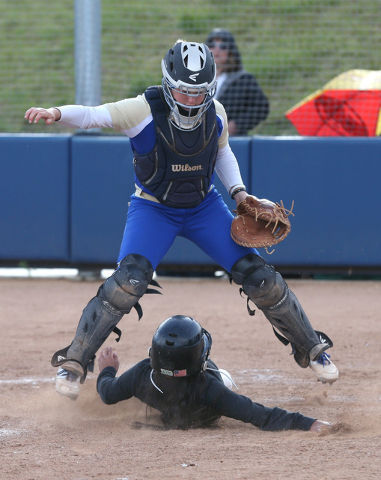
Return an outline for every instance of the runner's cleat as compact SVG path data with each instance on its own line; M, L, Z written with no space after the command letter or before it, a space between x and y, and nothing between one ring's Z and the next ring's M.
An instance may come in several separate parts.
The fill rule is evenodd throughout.
M80 376L75 373L70 371L63 368L59 368L56 378L56 391L60 394L68 397L72 399L72 400L76 400L79 394L80 386Z
M317 378L317 380L323 383L332 383L336 381L339 376L339 372L337 368L334 364L330 359L330 355L324 352L314 361L311 360L309 366L314 372Z

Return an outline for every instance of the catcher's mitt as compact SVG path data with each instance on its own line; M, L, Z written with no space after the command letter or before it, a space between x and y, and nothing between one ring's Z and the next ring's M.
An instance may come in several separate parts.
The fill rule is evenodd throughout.
M286 210L283 203L274 203L265 199L259 199L255 196L249 195L237 205L236 216L232 221L231 232L231 236L236 243L243 246L259 248L264 247L270 247L277 244L286 238L291 229L291 225L288 217L292 214L293 203L290 211Z

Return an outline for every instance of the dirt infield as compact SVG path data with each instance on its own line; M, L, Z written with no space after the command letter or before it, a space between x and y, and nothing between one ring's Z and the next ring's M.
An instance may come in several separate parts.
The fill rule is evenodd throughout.
M334 432L327 435L298 432L269 433L230 419L222 419L216 428L185 431L163 431L133 426L133 421L146 422L146 407L135 399L113 406L103 405L95 390L97 368L88 378L77 401L72 401L55 393L53 380L56 370L49 365L54 352L70 343L82 310L102 282L80 282L71 280L21 279L0 279L0 324L2 335L0 373L0 440L1 450L0 479L69 479L135 480L168 479L321 479L379 479L381 475L381 353L381 328L380 315L381 281L339 281L289 280L289 284L301 301L315 328L326 332L334 342L332 356L340 371L340 380L331 386L315 382L311 369L300 369L290 355L290 348L282 345L273 334L270 325L260 311L253 318L247 315L245 299L240 297L237 286L231 286L226 279L159 279L164 295L146 295L141 302L145 314L139 323L135 311L121 321L122 337L119 345L114 342L115 334L104 344L116 347L121 361L121 371L145 357L154 331L161 321L173 314L187 314L197 319L213 336L212 358L221 367L231 372L242 394L268 406L278 406L335 423ZM159 424L158 413L150 412L149 423Z

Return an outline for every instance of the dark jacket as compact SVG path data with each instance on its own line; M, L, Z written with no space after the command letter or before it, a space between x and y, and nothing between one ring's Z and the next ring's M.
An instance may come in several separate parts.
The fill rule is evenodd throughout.
M272 431L287 430L303 430L308 431L315 419L296 413L292 413L277 407L269 408L254 402L249 398L231 391L225 386L219 373L214 371L207 370L203 375L207 376L201 397L201 403L208 407L209 415L214 418L224 416L236 419L246 423L250 423L262 430ZM187 381L187 378L167 378L160 375L155 377L155 382L164 392L159 392L152 384L150 378L151 371L150 360L148 358L140 362L117 378L115 368L107 367L99 374L97 382L97 390L103 402L107 404L112 404L135 397L161 412L165 410L167 395L171 395L171 390L175 389L179 381ZM217 368L215 364L209 359L207 364L213 368Z
M226 45L229 51L228 56L228 61L224 72L227 76L216 98L225 108L227 115L228 121L234 120L238 130L237 135L245 135L260 123L266 119L269 113L269 101L259 85L255 77L244 69L240 55L233 35L228 30L216 28L210 33L205 43L210 47L214 39L221 39Z
M237 127L237 135L247 135L249 130L255 128L258 124L266 119L269 113L269 102L256 80L254 76L244 70L240 72L227 74L228 76L223 85L222 90L216 98L225 108L228 120L234 120Z

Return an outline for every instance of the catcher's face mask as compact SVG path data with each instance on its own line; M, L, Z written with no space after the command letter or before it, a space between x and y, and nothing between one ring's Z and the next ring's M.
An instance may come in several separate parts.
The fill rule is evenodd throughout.
M170 107L170 113L169 120L178 128L184 130L194 130L199 125L203 114L211 104L216 92L216 69L214 59L212 54L207 46L203 44L187 42L178 42L173 48L168 51L162 62L163 81L162 82L165 99Z

